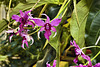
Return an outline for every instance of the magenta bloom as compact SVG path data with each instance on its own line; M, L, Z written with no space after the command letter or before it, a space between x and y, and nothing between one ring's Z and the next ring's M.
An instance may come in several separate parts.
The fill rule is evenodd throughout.
M97 63L97 64L92 67L100 67L100 63Z
M100 63L95 64L97 65L91 66L93 65L89 66L89 63L87 66L85 65L79 64L79 66L72 66L70 67L100 67Z
M50 18L45 14L41 14L44 15L47 17L47 21L46 19L45 23L43 23L45 22L40 19L34 19L36 18L32 19L36 24L38 26L42 26L40 30L41 31L45 31L44 35L46 39L50 40L49 39L50 34L51 36L51 30L55 32L56 32L56 28L55 30L54 26L58 26L61 21L62 20L57 18L53 20L52 20L50 24Z
M73 39L73 43L71 40L70 45L73 45L75 48L76 59L75 57L74 62L75 63L79 62L78 61L78 56L81 56L88 61L89 61L89 62L88 66L92 66L91 60L89 56L85 55L79 47Z
M47 63L49 62L46 63L47 67L56 67L56 60L54 60L53 65L54 66L49 66L51 65Z
M14 34L17 34L13 32L15 31L13 30L9 30L5 32L7 33L11 33L11 35L9 36L9 40L11 43L11 40Z
M21 34L18 30L15 34L14 30L15 29L6 31L7 33L11 33L11 37L10 35L9 40L11 43L11 40L13 36L13 35L17 35L18 34L23 38L21 47L24 48L24 44L26 44L28 48L28 43L28 42L32 40L32 43L29 45L32 45L34 41L34 39L26 33L29 31L25 30L22 34L22 31Z
M26 27L27 25L32 25L33 29L35 24L31 21L29 19L32 19L32 17L31 14L29 14L31 12L31 10L30 11L25 11L24 13L20 10L20 16L17 15L14 15L12 17L13 20L15 20L16 22L20 22L21 24L20 24L19 28L20 27L20 32L24 30L23 27ZM28 14L29 14L29 15Z
M85 65L79 64L79 66L69 66L72 67L88 67Z
M31 41L32 39L32 43L29 45L32 45L34 41L34 39L30 36L28 34L24 34L24 33L20 36L23 38L21 47L24 48L24 45L25 43L28 48L28 41Z

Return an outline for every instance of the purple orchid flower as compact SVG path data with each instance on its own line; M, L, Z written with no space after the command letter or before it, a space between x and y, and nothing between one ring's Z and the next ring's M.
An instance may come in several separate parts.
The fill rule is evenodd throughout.
M54 26L58 26L61 21L62 20L57 18L53 20L52 20L50 24L50 18L45 14L41 14L44 15L47 17L47 18L44 24L44 21L40 20L42 19L34 19L36 18L32 19L36 24L38 26L42 26L40 30L41 31L45 31L44 35L46 39L50 40L49 39L50 34L51 36L51 31L49 30L53 30L52 31L56 32L56 28L55 30Z
M86 65L88 66L80 64L78 65L80 66L70 66L73 67L100 67L100 63L97 63L97 64L93 66L91 65L92 66Z
M9 30L5 32L7 33L11 33L11 35L9 36L9 40L11 43L11 40L14 34L14 30Z
M49 62L46 63L47 67L56 67L56 60L54 60L53 65L54 66L49 66L51 65L47 63Z
M100 67L100 63L97 63L97 64L92 67Z
M24 34L24 33L20 36L23 38L21 47L24 48L24 45L25 43L28 48L28 41L31 41L32 39L32 43L29 45L32 45L34 41L34 39L30 36L28 34Z
M79 64L79 66L69 66L72 67L88 67L85 65Z
M85 55L79 47L73 39L73 43L71 40L70 45L73 45L75 48L76 58L74 59L74 63L77 63L78 61L78 56L81 56L88 61L89 61L89 64L86 66L92 66L91 60L89 56Z
M10 35L9 40L11 43L11 40L14 34L17 35L18 34L23 38L21 47L24 48L24 44L26 44L28 48L28 43L28 42L32 40L32 43L30 44L31 46L34 42L34 40L31 36L30 37L27 33L28 30L24 30L23 34L21 31L21 34L18 30L15 34L14 30L15 29L6 31L7 33L11 33L11 37Z
M32 21L28 20L33 18L30 13L31 11L32 10L28 11L26 11L23 13L20 9L20 16L16 15L13 15L12 18L14 20L17 22L20 22L21 23L19 27L20 27L20 32L24 30L24 28L23 27L28 25L32 25L33 29L35 25ZM28 14L29 14L29 15L28 16Z

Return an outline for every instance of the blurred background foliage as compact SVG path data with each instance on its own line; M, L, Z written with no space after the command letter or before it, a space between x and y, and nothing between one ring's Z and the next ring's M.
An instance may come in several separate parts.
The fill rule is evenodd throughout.
M9 7L9 0L0 0L0 26L1 24L0 29L0 66L5 67L33 67L33 65L37 63L37 67L45 67L47 61L49 60L49 62L53 61L56 56L59 56L55 53L58 53L58 55L60 50L60 55L61 64L63 63L64 63L63 67L69 67L69 65L74 65L73 60L75 57L74 48L70 47L70 40L76 39L75 40L80 47L81 48L85 46L90 46L95 45L95 44L97 40L100 35L100 0L41 0L37 3L37 2L39 0L12 0L10 10L9 16L7 16L8 11ZM5 33L5 30L8 30L8 24L10 21L10 26L15 29L19 24L14 24L15 21L11 19L12 15L15 14L19 15L19 10L26 11L31 9L35 4L36 2L37 4L36 5L32 11L33 17L46 18L43 16L41 16L41 13L43 13L47 14L50 18L51 20L56 17L56 16L59 12L59 11L63 9L62 5L64 5L69 1L68 5L67 5L62 13L57 17L62 17L62 20L59 26L57 28L56 26L57 32L58 34L53 38L51 37L55 34L52 32L50 39L50 41L47 45L46 42L47 42L44 36L44 32L41 32L41 36L40 34L41 39L38 39L37 34L37 33L31 35L34 39L34 44L28 48L25 46L26 49L22 49L21 45L22 43L22 39L20 36L16 36L14 35L12 39L12 42L9 42L9 36L12 34L9 34ZM86 50L86 52L91 58L95 56L95 55L100 49L96 48L93 48ZM93 64L100 62L100 57L98 56L93 62ZM82 61L81 58L79 63L85 63L85 61ZM32 31L28 33L30 33L35 32L31 29L29 30ZM100 41L99 41L97 45L100 45ZM59 47L60 45L60 49L59 51ZM9 19L6 18L9 17ZM61 65L59 66L62 67ZM30 41L29 43L31 43ZM91 52L92 51L94 52Z

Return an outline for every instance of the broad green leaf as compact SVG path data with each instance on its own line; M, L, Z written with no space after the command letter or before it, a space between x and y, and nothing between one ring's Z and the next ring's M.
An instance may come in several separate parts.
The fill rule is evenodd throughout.
M76 7L76 9L74 8L70 22L70 31L72 36L76 42L80 47L81 49L84 45L85 39L84 41L85 33L85 28L88 12L89 14L90 5L91 7L92 0L82 0L79 2L78 3L75 7Z
M62 1L59 2L59 0L40 0L39 3L46 3L57 4L61 4ZM27 0L28 3L37 3L38 0Z
M34 5L36 3L26 3L28 4L19 3L10 13L10 17L14 14L18 14L20 9L21 10L23 11L31 9ZM39 3L33 8L36 8L40 6L46 4L44 3Z
M87 34L86 41L87 45L95 45L95 44L97 40L100 35L100 0L95 0L97 1L94 0L92 5L90 11L87 21L86 26L86 36ZM94 57L99 50L100 52L100 49L96 48L93 48L92 52L93 51L94 51L93 54ZM100 59L99 55L96 59L98 59L96 60L100 62L99 58ZM99 41L97 45L100 45L100 41Z
M1 24L0 29L0 34L7 26L8 21L7 23L7 21L3 19L3 20L0 21L0 26Z

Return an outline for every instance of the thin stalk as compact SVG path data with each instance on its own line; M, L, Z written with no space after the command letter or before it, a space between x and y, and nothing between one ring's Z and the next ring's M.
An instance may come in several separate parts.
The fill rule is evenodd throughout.
M100 54L100 50L91 60L92 61Z
M67 13L65 12L69 9L67 8L66 8L62 15L62 17Z
M31 35L39 31L40 29L41 28L38 29L34 32L33 32L28 35Z
M9 8L7 14L7 20L9 21L8 26L8 28L10 28L9 23L10 25L10 20L9 16L10 12L10 8L12 0L10 0L9 3Z
M61 7L61 8L58 13L56 17L54 18L58 18L58 16L63 12L61 11L65 11L64 10L67 6L71 0L68 0L69 1L67 3L65 2L67 1L67 0L66 0L65 0L62 6ZM66 3L66 5L64 4Z
M65 57L70 49L71 48L74 46L70 45L65 51L64 55Z
M97 45L100 39L100 36L99 36L95 44L96 45ZM100 29L99 28L99 30L100 30Z
M92 61L100 54L100 50L91 60ZM87 63L83 65L86 65L90 62L85 62Z
M38 0L35 4L31 9L32 10L34 10L34 8L40 0Z
M42 13L44 12L47 6L47 4L45 4L40 13L38 17L40 18Z
M89 47L85 47L81 49L81 50L89 48L97 47L100 48L100 46L87 46Z
M56 67L59 67L60 57L60 43L57 50L59 52L57 53L56 51L56 58L57 62ZM59 43L59 42L58 41L58 43Z

